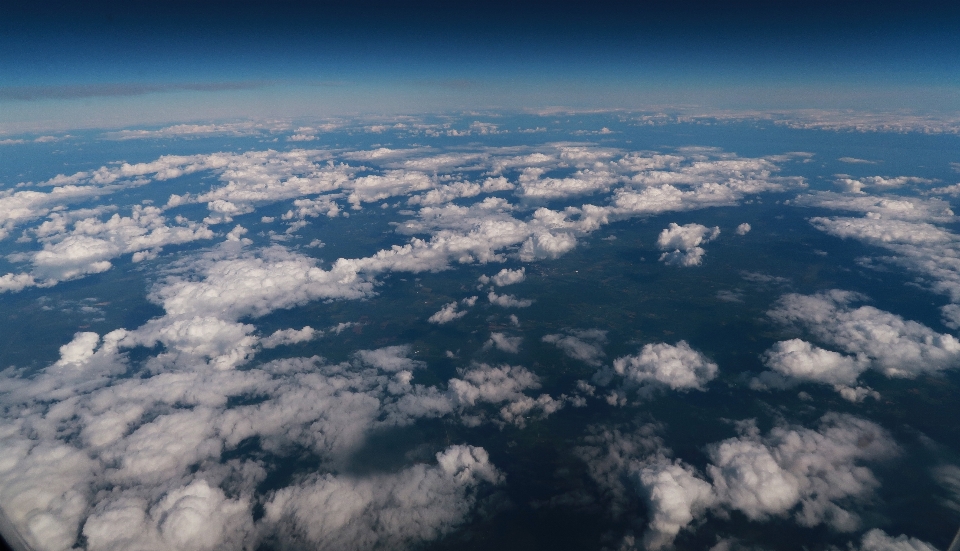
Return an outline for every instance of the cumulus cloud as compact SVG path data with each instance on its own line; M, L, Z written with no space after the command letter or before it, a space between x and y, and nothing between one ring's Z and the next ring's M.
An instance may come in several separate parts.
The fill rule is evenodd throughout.
M510 285L524 281L526 277L525 274L525 268L522 267L518 270L514 270L504 269L497 273L497 274L490 278L494 285L501 286Z
M935 551L936 548L928 543L918 539L904 535L894 537L889 535L882 530L875 528L865 533L860 542L859 551Z
M112 267L110 260L123 254L132 254L132 261L137 262L155 256L166 246L213 238L214 234L207 226L179 218L178 225L168 226L161 210L155 207L137 205L132 208L131 216L125 218L116 213L104 223L96 217L81 219L74 222L72 229L67 229L63 218L51 218L52 224L41 226L38 230L44 245L42 250L32 255L33 268L30 275L33 283L49 287L59 282L105 271ZM29 281L25 278L8 274L23 288ZM16 286L6 285L9 290L16 290Z
M558 400L546 394L542 394L536 398L524 394L524 390L535 390L540 388L539 378L529 370L521 366L502 365L498 367L485 364L474 364L471 368L461 371L460 378L455 378L448 381L448 392L460 408L475 406L480 403L503 404L499 411L501 422L524 426L527 418L535 414L537 418L544 418L562 408L564 404L562 399ZM469 425L479 424L484 420L481 413L474 416L461 415L464 422Z
M278 330L267 337L261 339L260 343L263 348L274 348L278 346L285 345L296 344L309 341L315 338L323 336L323 332L316 330L309 326L306 326L301 329L292 329Z
M663 253L659 260L669 265L690 266L700 265L705 251L699 245L711 241L717 237L720 232L719 227L710 228L694 223L681 226L675 223L670 223L669 227L662 231L658 237L657 246L662 250L669 251Z
M411 345L397 345L371 350L361 350L355 353L356 357L365 364L389 372L396 372L406 370L412 370L425 367L425 363L408 357L412 351Z
M454 301L444 305L441 309L428 318L429 322L437 324L444 324L462 317L469 313L466 311L458 311L458 302Z
M523 339L522 337L511 337L499 332L493 332L485 345L487 347L494 347L502 351L515 354L519 352L520 345Z
M799 339L792 339L776 343L762 355L764 364L773 371L762 373L750 383L751 388L764 389L769 387L778 388L789 388L801 382L814 382L832 385L844 398L855 402L863 400L867 396L878 398L879 394L867 388L855 386L861 373L871 367L868 358L863 354L853 357L826 350Z
M713 490L709 483L695 475L694 469L679 462L669 462L661 460L641 467L631 474L637 479L638 487L652 513L643 540L644 548L654 550L671 546L678 533L703 514L717 500Z
M602 359L605 355L602 348L607 342L607 331L596 329L588 330L568 330L566 334L551 334L543 336L542 341L555 345L570 357L583 361L589 365L598 366L602 364Z
M675 345L660 343L645 345L638 355L620 357L614 360L612 369L608 368L601 369L594 377L595 382L606 385L615 379L621 380L621 388L611 393L607 400L613 404L626 404L625 392L633 390L641 397L648 397L658 390L667 388L680 391L697 390L703 391L707 383L716 377L718 366L699 352L690 347L687 342L681 340Z
M108 139L120 140L143 139L159 139L221 136L247 136L278 132L289 128L289 123L282 121L261 122L257 121L244 121L246 122L211 124L181 124L164 127L156 130L134 129L123 130L105 133L104 137Z
M876 176L860 178L852 178L846 175L838 175L835 184L848 192L857 193L862 193L864 188L888 189L900 187L911 184L931 184L936 181L918 177L910 177L904 176L888 178L880 176Z
M889 435L878 425L852 416L829 414L822 419L819 430L800 428L776 427L766 437L750 434L722 441L710 447L711 464L707 467L720 503L729 508L741 511L751 520L763 520L772 516L786 516L791 513L798 523L804 526L828 525L837 531L853 531L859 527L859 518L855 513L841 507L837 501L862 501L870 498L879 483L870 470L859 464L864 461L886 459L898 453L898 448Z
M488 299L491 304L507 308L511 307L522 308L531 306L533 304L533 300L527 299L519 299L512 295L502 294L504 295L498 295L491 290L488 294Z
M745 235L751 231L751 227L749 223L742 223L737 226L736 230L736 234L741 236Z
M323 333L309 326L263 334L256 324L267 314L317 301L367 299L375 294L378 275L390 272L440 271L458 264L555 259L576 247L579 238L617 219L737 203L748 195L803 186L802 179L777 177L774 162L707 151L662 155L566 144L537 147L438 153L428 148L345 153L303 149L163 157L145 164L115 163L0 194L0 232L48 218L24 233L24 239L37 238L40 250L22 257L31 269L0 276L0 290L12 291L109 269L117 257L129 254L134 263L156 257L163 247L213 238L211 226L282 201L266 218L288 221L292 234L318 217L341 218L345 204L357 209L394 197L420 209L395 228L410 241L363 257L324 262L279 245L252 250L254 230L236 225L219 245L166 264L148 295L164 312L137 328L81 333L62 347L60 360L34 373L14 368L1 372L0 493L5 511L31 546L38 548L170 549L256 548L268 537L282 545L343 548L353 545L408 546L441 536L466 519L477 503L478 489L502 479L481 449L455 445L437 456L437 465L408 465L390 474L348 475L344 466L372 432L408 425L419 419L449 416L471 426L486 423L519 425L546 417L575 399L541 393L539 377L526 367L470 364L442 387L415 384L413 372L422 367L407 344L360 351L335 364L318 357L255 362L258 350L315 339ZM701 388L717 367L690 365L685 355L656 348L654 363L626 361L620 373L625 387ZM142 206L111 216L112 206L67 210L111 193L207 171L215 182L210 188L171 195L163 207ZM697 486L688 467L678 463L648 476L649 500L662 505L661 533L684 526L684 506L666 511L673 486ZM266 496L258 492L278 461L293 451L310 455L313 472ZM594 365L602 359L603 332L566 331L552 342L568 354ZM566 197L594 194L598 203L554 210L536 205L556 192ZM211 214L202 225L174 214L190 204L205 205ZM525 269L501 271L490 279L498 287L522 281ZM527 307L532 301L490 292L487 300L500 306ZM478 300L472 296L435 314L459 315ZM668 366L672 358L694 372L693 387ZM170 128L168 134L223 132L225 128ZM491 338L493 346L517 348L511 337ZM254 522L257 504L264 504L266 516ZM700 515L700 501L692 499L690 516ZM482 180L467 180L464 173L483 172ZM314 136L316 129L296 129L297 135ZM409 132L441 131L407 126ZM242 455L249 446L263 452Z
M851 195L828 192L817 192L796 197L791 203L798 206L826 208L826 209L868 213L874 213L884 218L930 222L934 221L943 222L952 221L954 214L948 203L939 199L928 199L905 197Z
M805 331L820 341L858 357L855 365L866 365L883 373L889 377L914 377L925 372L934 372L953 367L960 363L960 341L951 335L937 333L924 325L869 306L853 307L853 303L865 300L862 295L840 290L832 290L812 295L789 294L782 297L768 315L776 321ZM821 352L822 359L830 358L838 369L836 382L848 381L856 368L848 361ZM797 359L804 355L805 346L795 342L785 348L794 347ZM793 367L783 369L803 371L803 362L798 361ZM771 358L778 356L778 351L773 351ZM785 345L779 345L782 353ZM817 353L811 348L809 353Z
M275 537L290 544L318 549L388 548L408 546L415 542L440 538L468 518L482 486L502 483L503 475L490 463L488 455L482 448L457 445L436 454L437 464L432 466L419 464L397 473L364 478L328 474L313 477L297 485L277 491L265 505L265 517L275 528Z
M848 532L859 529L860 520L853 506L871 501L880 483L865 463L883 461L896 456L900 450L886 431L874 423L853 416L830 413L822 417L816 429L780 424L764 436L750 423L741 423L742 434L707 446L709 461L704 474L680 460L670 458L671 452L657 435L658 426L645 425L634 431L604 430L586 438L587 445L578 448L577 453L587 464L589 475L606 494L615 515L623 515L631 499L642 499L647 505L647 528L643 540L645 549L660 549L670 546L677 535L711 512L723 516L729 511L739 511L752 521L764 521L774 517L791 517L800 525L810 527L824 524L837 531Z
M854 239L891 251L893 256L879 257L881 261L894 264L918 274L918 283L936 292L947 295L954 304L960 302L960 267L955 260L960 254L960 236L930 222L951 222L954 218L952 211L940 208L940 203L927 204L925 209L913 209L915 203L905 203L898 208L880 211L868 210L863 218L841 217L816 217L809 220L814 227L829 234L845 239Z

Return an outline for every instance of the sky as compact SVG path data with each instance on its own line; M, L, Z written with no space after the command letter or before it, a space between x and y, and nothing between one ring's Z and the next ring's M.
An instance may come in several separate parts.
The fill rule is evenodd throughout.
M557 106L578 109L632 109L663 105L734 109L852 109L941 111L958 109L960 9L950 2L893 3L793 2L625 2L529 3L412 1L310 2L288 0L279 2L83 2L12 2L0 26L0 133L154 124L209 119L411 113L441 110L498 109L534 110Z

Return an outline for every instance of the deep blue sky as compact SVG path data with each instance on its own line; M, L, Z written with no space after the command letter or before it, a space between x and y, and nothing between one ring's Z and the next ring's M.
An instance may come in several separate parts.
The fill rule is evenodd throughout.
M373 0L354 2L151 2L8 2L0 19L0 132L37 127L103 126L227 117L320 115L457 109L569 107L600 108L680 104L730 108L838 108L956 110L960 105L960 3L742 2L592 2L568 3L446 2Z

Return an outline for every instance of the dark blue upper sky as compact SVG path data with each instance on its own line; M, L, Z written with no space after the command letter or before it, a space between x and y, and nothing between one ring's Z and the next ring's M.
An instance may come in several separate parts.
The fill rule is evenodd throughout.
M960 107L960 4L953 2L894 3L792 2L634 2L526 3L369 0L354 2L154 2L12 3L0 23L0 100L7 129L70 119L78 126L116 125L131 122L190 120L204 117L269 116L487 108L536 108L558 105L586 108L637 107L675 103L734 108L802 108L806 107L953 110Z

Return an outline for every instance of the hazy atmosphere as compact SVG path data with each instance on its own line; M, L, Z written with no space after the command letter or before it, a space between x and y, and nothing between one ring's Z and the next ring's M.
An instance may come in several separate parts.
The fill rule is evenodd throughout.
M18 550L153 550L474 549L951 551L960 518L960 219L960 9L949 3L619 3L548 4L379 2L13 4L0 22L0 536Z

